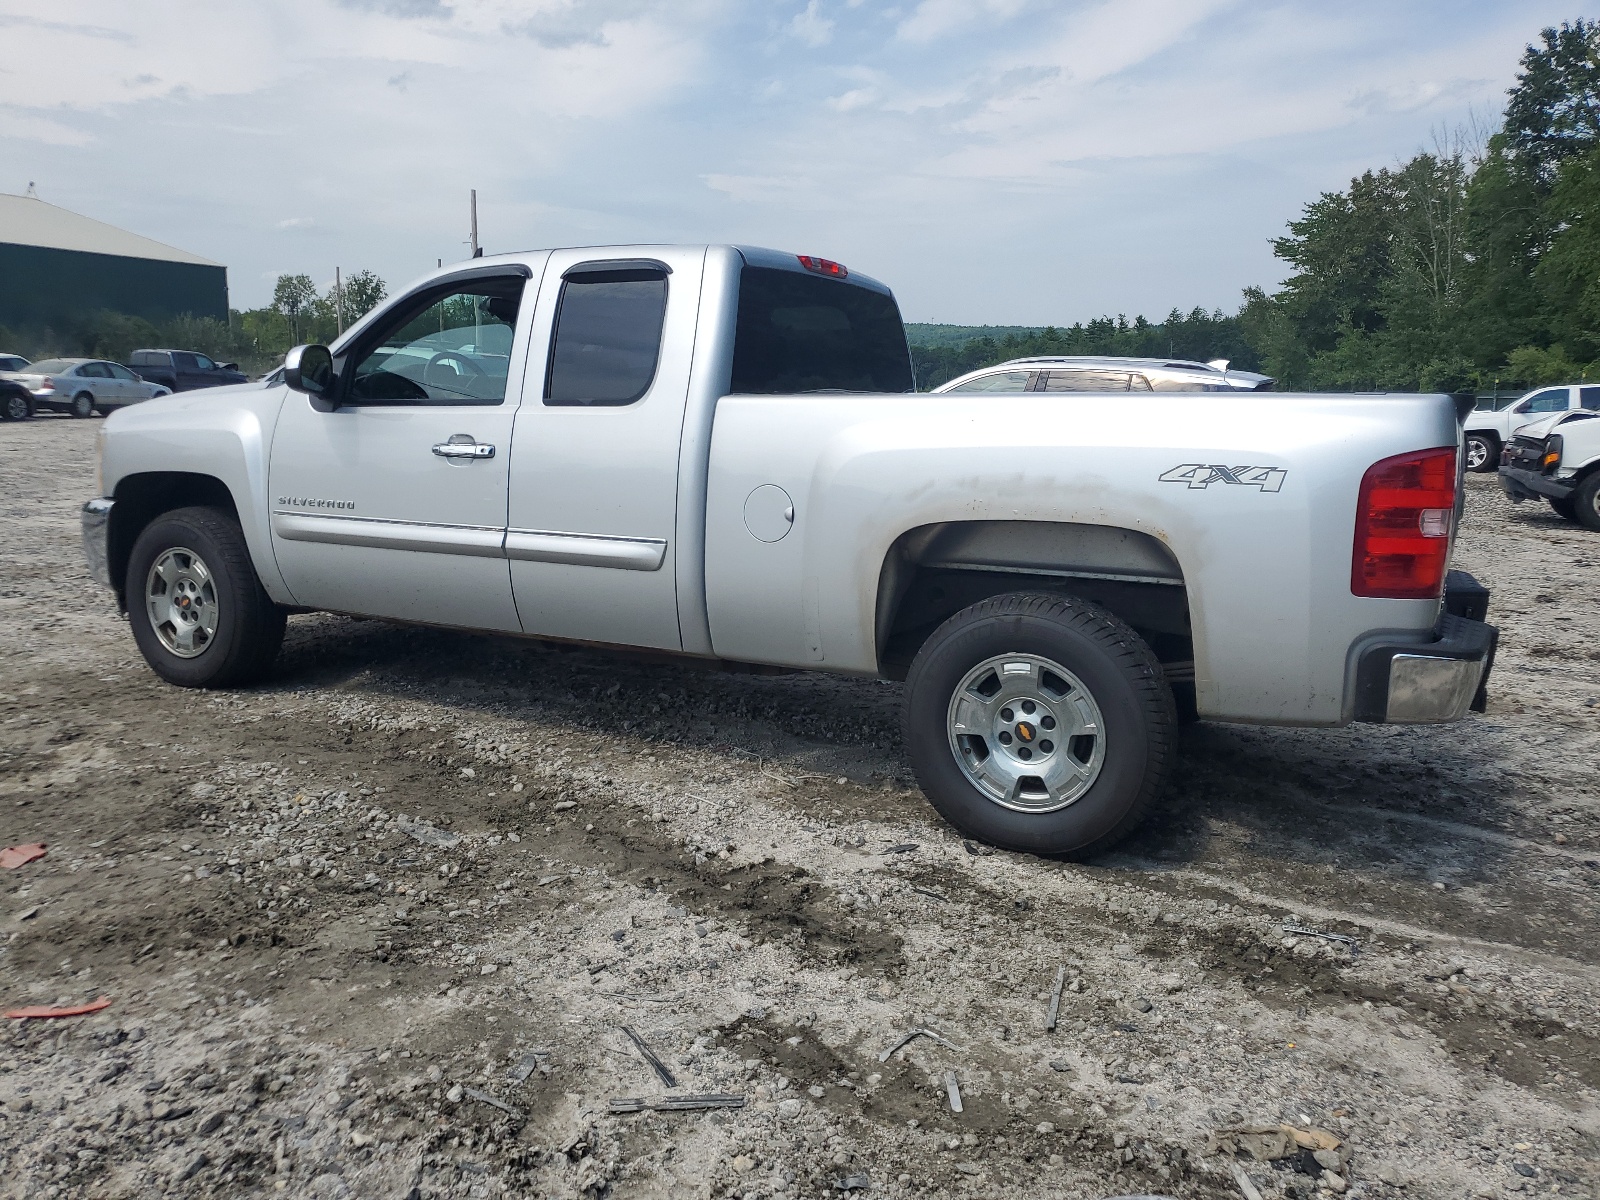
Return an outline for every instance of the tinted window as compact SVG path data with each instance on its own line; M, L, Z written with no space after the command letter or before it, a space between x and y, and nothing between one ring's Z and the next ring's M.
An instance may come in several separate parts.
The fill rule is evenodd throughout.
M1128 391L1130 386L1130 374L1123 372L1095 371L1070 371L1052 370L1049 374L1044 390L1054 392L1087 392Z
M206 356L198 354L193 356L197 366L200 370L207 371L215 371L217 368L216 364Z
M19 371L28 365L26 360L20 357L14 356L0 356L0 370L15 371Z
M655 375L666 308L667 280L664 271L648 268L573 273L563 282L547 377L545 404L553 406L624 406L641 399L648 390Z
M1547 389L1536 393L1528 399L1525 411L1531 413L1548 413L1567 410L1568 406L1568 388Z
M133 366L155 366L166 365L166 355L151 351L141 351L133 354L129 359Z
M196 370L199 366L196 356L192 354L183 352L174 352L172 358L175 366L180 369L189 370Z
M105 364L100 362L91 362L82 365L76 373L81 377L96 378L111 378L110 373Z
M386 314L357 350L346 402L357 404L385 403L455 405L501 404L505 396L516 320L524 285L522 276L476 280L426 292Z
M1580 404L1583 409L1593 411L1600 411L1600 387L1581 387L1580 392Z
M907 392L913 390L910 358L900 314L892 296L848 283L780 269L745 266L741 272L731 390L735 394L777 394L828 391Z
M133 372L118 364L105 364L113 378L130 381L134 381L136 377Z
M981 376L949 389L952 392L995 392L1008 393L1023 392L1028 389L1029 371L1005 371Z

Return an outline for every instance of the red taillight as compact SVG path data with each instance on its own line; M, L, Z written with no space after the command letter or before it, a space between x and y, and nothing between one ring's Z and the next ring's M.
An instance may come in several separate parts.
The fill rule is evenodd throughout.
M826 259L803 255L798 255L797 259L804 269L821 274L841 279L848 278L848 271L842 264Z
M1404 454L1383 460L1367 469L1360 486L1354 540L1351 591L1360 596L1432 600L1440 595L1446 571L1455 509L1457 477L1455 448L1441 448Z

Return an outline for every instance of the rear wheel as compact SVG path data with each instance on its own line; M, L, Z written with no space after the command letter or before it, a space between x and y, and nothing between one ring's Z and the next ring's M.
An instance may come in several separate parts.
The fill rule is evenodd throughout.
M1154 654L1137 634L1105 609L1070 596L1018 593L979 602L949 619L917 653L907 680L906 742L919 783L938 811L960 829L1005 848L1052 855L1088 856L1110 848L1138 826L1163 787L1173 758L1175 715L1172 694Z
M91 417L95 410L95 399L89 392L78 393L72 400L69 409L70 414L76 418L85 419Z
M1467 433L1465 440L1466 469L1475 472L1485 472L1497 470L1500 446L1498 438L1491 433Z
M146 527L135 541L128 565L125 594L134 638L146 660L161 678L184 687L224 687L250 683L266 673L277 653L285 630L285 613L265 594L255 573L240 528L230 516L216 509L192 507L163 514Z
M1575 520L1586 528L1600 532L1600 469L1595 469L1589 474L1570 498L1575 510Z
M19 421L29 419L32 415L32 406L27 396L17 393L8 392L0 404L0 419L11 421Z

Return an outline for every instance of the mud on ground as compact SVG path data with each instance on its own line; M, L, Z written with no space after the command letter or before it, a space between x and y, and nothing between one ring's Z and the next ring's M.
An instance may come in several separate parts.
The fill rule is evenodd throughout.
M84 575L75 512L93 489L94 422L42 419L0 429L0 843L48 842L48 858L0 875L0 998L9 1006L111 997L109 1009L76 1020L8 1022L0 1035L0 1191L13 1196L412 1196L821 1197L864 1183L866 1196L1238 1197L1230 1165L1207 1144L1218 1127L1280 1122L1331 1129L1348 1145L1347 1194L1389 1198L1597 1194L1600 916L1600 538L1474 478L1457 561L1492 586L1502 641L1487 714L1449 728L1264 729L1205 724L1184 730L1178 773L1156 821L1112 858L1075 866L965 846L913 790L898 739L898 686L805 676L751 677L323 615L294 617L276 677L256 690L215 695L168 688L145 669L110 598ZM610 1114L610 1100L712 1092L745 1095L740 1110ZM1241 1160L1267 1198L1332 1194L1309 1173ZM678 1086L668 1089L623 1030L649 1045ZM1058 1028L1045 1031L1049 992L1066 968ZM935 1029L887 1058L879 1055L914 1026ZM964 1107L952 1113L944 1077L953 1070Z

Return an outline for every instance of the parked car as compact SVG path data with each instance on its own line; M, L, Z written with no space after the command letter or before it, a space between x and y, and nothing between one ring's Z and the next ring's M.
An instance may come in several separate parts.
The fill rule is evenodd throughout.
M1503 490L1515 502L1543 497L1557 514L1600 532L1600 410L1581 409L1553 415L1520 429L1503 451L1499 468Z
M966 392L1012 393L1016 392L1249 391L1270 389L1275 381L1266 375L1231 369L1227 359L1204 363L1198 361L1109 357L1060 356L1019 358L968 373L932 389L933 393Z
M201 353L162 349L143 349L132 352L126 364L146 380L163 385L170 391L179 392L246 382L247 378L233 363L218 363Z
M25 357L20 355L7 353L0 353L0 374L11 372L23 371L29 364L29 360Z
M12 421L29 419L34 413L34 407L32 395L24 384L11 379L0 378L0 420Z
M62 358L43 360L29 364L25 370L7 374L8 378L25 385L35 408L64 412L83 418L169 394L170 388L144 381L123 365L103 360Z
M1043 406L1024 396L915 393L904 328L890 289L832 261L757 249L705 245L563 249L478 259L433 273L363 318L331 347L297 346L285 359L285 385L181 395L113 415L103 434L99 493L82 510L86 559L129 613L132 636L153 671L181 687L235 686L270 670L291 607L906 682L906 750L925 793L952 824L1002 846L1042 853L1090 853L1123 838L1154 805L1173 766L1177 700L1216 720L1294 725L1450 721L1481 709L1493 641L1485 591L1447 567L1460 502L1460 413L1450 397L1139 392L1112 406L1080 393ZM655 703L626 677L613 707Z
M1600 412L1600 386L1588 386L1580 384L1538 388L1498 411L1476 409L1466 418L1466 468L1471 471L1494 472L1500 463L1502 450L1519 430L1552 414L1578 409Z

